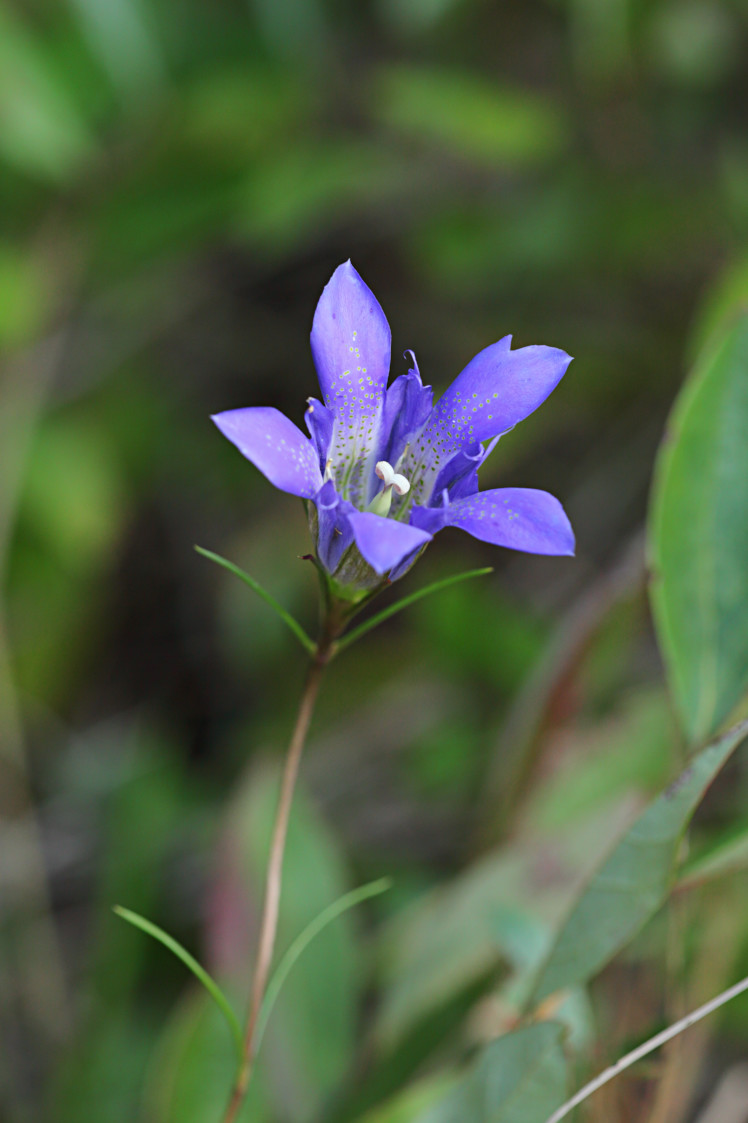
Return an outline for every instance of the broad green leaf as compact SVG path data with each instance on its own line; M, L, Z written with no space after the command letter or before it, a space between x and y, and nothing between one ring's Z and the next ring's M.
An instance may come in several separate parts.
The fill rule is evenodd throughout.
M549 1115L565 1099L567 1079L566 1062L562 1045L563 1029L557 1024L544 1021L499 1038L486 1047L470 1074L439 1103L417 1118L416 1123L546 1123Z
M375 1029L379 1047L392 1050L414 1026L501 964L517 974L536 969L549 948L551 934L574 898L593 871L592 856L609 847L631 817L631 802L627 799L569 827L561 836L524 836L490 854L461 873L453 882L426 894L393 919L383 935L383 995Z
M695 363L707 346L719 342L748 306L748 257L743 256L732 262L710 287L692 326L688 346L688 358Z
M650 542L653 569L652 596L656 623L678 711L689 739L695 743L713 734L748 687L748 410L748 316L744 316L716 347L707 351L677 400L659 460L653 491Z
M748 732L748 722L743 722L701 751L674 782L643 812L606 859L581 895L562 927L538 978L532 998L535 1005L549 995L584 982L591 978L625 946L660 907L672 886L680 842L692 815L709 785Z

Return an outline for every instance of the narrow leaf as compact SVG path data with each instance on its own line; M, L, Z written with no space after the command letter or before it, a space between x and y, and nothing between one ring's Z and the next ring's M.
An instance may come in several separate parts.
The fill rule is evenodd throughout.
M204 986L225 1016L231 1032L239 1059L242 1059L243 1041L242 1030L236 1015L222 990L202 966L172 937L159 927L138 914L121 906L115 906L113 911L124 920L153 937L179 958Z
M650 537L653 577L651 593L656 623L679 715L692 743L710 737L739 701L748 686L748 440L748 316L744 316L716 347L710 348L685 385L677 401L658 463L653 492Z
M246 584L264 600L281 618L309 654L314 655L316 649L316 645L296 619L266 590L252 577L232 562L202 547L195 546L195 550L201 555L213 561L235 575Z
M555 992L584 982L592 977L627 944L660 907L672 886L680 842L692 815L709 785L748 732L748 720L735 727L697 754L681 775L643 812L602 864L568 916L541 971L533 993L533 1006Z
M272 1010L279 993L291 969L309 944L325 927L342 914L365 900L387 891L392 885L391 878L382 878L365 885L346 894L326 908L303 930L286 951L269 982L262 1005L257 1032L256 1049L259 1049Z
M493 567L487 567L451 576L436 582L417 591L389 606L354 629L337 642L336 648L338 652L343 650L387 619L424 597L467 579L492 573Z
M485 1048L473 1069L442 1101L417 1118L416 1123L543 1123L566 1095L566 1063L562 1045L563 1029L555 1023L542 1022L500 1037Z
M686 864L678 879L677 889L687 888L720 877L748 869L748 827L743 827L737 834L712 846L708 851L697 856Z
M546 1123L559 1123L577 1106L619 1074L687 1029L748 990L748 978L744 978L717 996L622 1057L585 1086L551 1115Z

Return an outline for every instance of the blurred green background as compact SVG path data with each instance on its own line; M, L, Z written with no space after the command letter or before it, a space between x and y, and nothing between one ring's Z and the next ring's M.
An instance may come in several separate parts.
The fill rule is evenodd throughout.
M116 902L149 914L224 975L239 980L248 958L274 770L291 723L304 662L265 605L191 549L196 542L240 563L312 627L317 596L301 503L272 489L211 426L209 413L245 405L274 404L300 423L306 397L317 390L307 339L315 303L334 266L349 256L381 301L393 329L393 374L404 373L412 346L425 381L441 391L480 348L513 331L516 345L547 342L576 357L550 401L497 448L481 482L548 488L564 502L578 535L575 560L512 555L445 531L402 589L472 566L494 564L496 574L429 600L375 633L330 672L305 764L282 936L286 942L337 893L379 874L394 874L395 889L323 938L280 1013L251 1118L282 1121L367 1119L412 1083L511 1022L512 997L496 991L496 955L466 919L431 978L397 967L401 918L435 884L480 888L480 862L502 861L497 909L516 905L513 967L641 799L671 776L680 759L647 610L642 538L652 466L669 408L693 356L726 311L748 296L748 4L743 0L182 0L3 0L0 4L0 797L3 812L0 917L0 1116L10 1121L209 1121L224 1092L221 1028L203 1027L181 967L110 914ZM671 995L707 998L748 954L736 880L714 900L688 897L605 975L595 995L598 1065L664 1018ZM682 1119L682 1103L659 1105L643 1077L597 1105L592 1120ZM709 797L703 831L735 830L748 787L741 771ZM705 1090L748 1041L748 1014L734 1010L705 1069L690 1065ZM408 1102L380 1121L415 1117Z

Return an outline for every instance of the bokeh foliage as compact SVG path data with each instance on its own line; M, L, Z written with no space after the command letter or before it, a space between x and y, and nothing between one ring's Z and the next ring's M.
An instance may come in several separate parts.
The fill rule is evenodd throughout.
M501 555L456 534L442 534L406 587L478 565L496 564L495 576L449 589L367 637L332 668L305 766L289 868L282 943L348 887L390 872L396 888L324 934L294 970L272 1026L248 1119L392 1122L450 1118L449 1095L483 1096L480 1045L515 1027L539 964L581 887L645 805L681 770L686 752L715 732L745 695L748 172L746 52L748 9L742 0L350 0L26 0L0 0L0 561L0 783L3 817L0 923L0 1113L15 1121L92 1119L209 1122L221 1109L231 1042L165 951L110 915L115 902L143 911L174 933L243 997L276 762L302 675L302 657L268 607L192 551L195 542L235 559L313 629L315 588L301 506L273 491L212 429L208 414L239 405L274 404L298 420L315 383L307 339L314 303L333 267L349 255L377 294L393 326L395 356L414 346L425 379L441 390L479 348L503 335L565 347L577 360L546 406L497 447L483 481L550 488L564 501L579 536L576 560ZM573 989L555 1015L569 1028L564 1053L575 1080L730 980L747 958L748 918L733 903L745 886L746 770L738 753L697 814L683 885L592 986ZM682 1083L664 1107L642 1076L591 1107L591 1119L682 1118L699 1073L716 1080L699 1037ZM692 368L661 455L648 541L664 670L649 615L642 541L656 453L679 385ZM748 1014L736 1005L718 1026L724 1052L745 1048ZM491 1050L521 1058L524 1039L503 1038ZM559 1073L556 1036L543 1027L553 1080Z

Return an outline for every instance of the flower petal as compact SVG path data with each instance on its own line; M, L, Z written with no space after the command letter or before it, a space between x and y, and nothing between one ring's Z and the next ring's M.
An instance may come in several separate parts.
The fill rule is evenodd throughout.
M426 504L435 492L437 477L455 454L464 448L506 432L536 409L557 385L572 360L563 350L544 346L529 346L511 351L511 336L506 336L474 357L437 403L409 458L418 478L416 498L419 503Z
M414 369L410 369L407 374L397 377L386 391L381 431L382 439L378 458L386 460L394 465L398 460L413 437L421 431L432 410L432 388L423 384L414 358Z
M284 414L272 407L256 407L227 411L213 416L212 419L223 434L279 489L299 497L312 498L323 484L318 455L313 444Z
M311 438L319 456L320 470L324 473L324 469L332 436L334 418L332 412L316 399L309 397L308 402L308 407L305 413L305 422L310 433Z
M529 553L549 555L573 555L575 544L573 531L559 500L541 489L505 488L486 491L457 500L444 507L426 508L414 508L411 514L412 523L432 533L447 525L461 528L480 540Z
M385 388L389 371L391 335L388 323L376 298L349 261L338 267L323 292L315 312L311 336L311 346L325 405L334 415L334 425L328 451L332 474L340 494L360 507L368 501L373 484L373 472L378 453Z
M328 573L334 573L346 551L353 541L353 532L346 512L352 509L350 504L345 503L336 492L332 481L326 481L314 499L317 511L317 555Z
M337 268L324 290L316 308L311 335L311 346L325 405L339 411L371 401L372 395L381 394L386 385L390 366L391 333L387 320L376 298L349 261Z
M429 542L432 537L430 533L405 523L368 512L356 512L349 514L349 520L360 553L378 574L384 574L396 567L402 560Z

